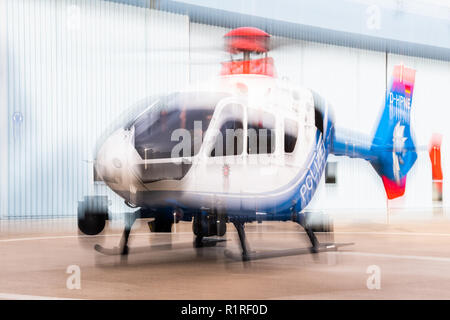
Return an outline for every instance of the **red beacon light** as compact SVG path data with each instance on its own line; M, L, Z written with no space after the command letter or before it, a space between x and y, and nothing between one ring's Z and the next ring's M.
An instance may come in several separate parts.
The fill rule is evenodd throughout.
M267 33L257 28L249 27L240 27L232 30L224 35L226 50L231 54L231 61L224 62L223 61L221 75L242 74L260 74L274 77L275 75L273 59L267 56L267 52L269 51L269 43L270 35Z

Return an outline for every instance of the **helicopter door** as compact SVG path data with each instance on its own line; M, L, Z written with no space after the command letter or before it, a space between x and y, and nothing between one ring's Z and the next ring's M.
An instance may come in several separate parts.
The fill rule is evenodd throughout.
M272 190L276 183L278 166L276 164L276 139L280 137L276 137L276 118L275 114L265 111L249 108L248 110L246 135L247 145L246 149L247 153L246 169L243 176L243 187L249 193L258 193Z
M208 131L205 145L202 151L202 161L200 161L196 169L197 190L201 192L228 193L232 193L236 194L241 192L241 181L244 159L244 115L245 109L242 104L232 102L225 105L218 110L218 116Z

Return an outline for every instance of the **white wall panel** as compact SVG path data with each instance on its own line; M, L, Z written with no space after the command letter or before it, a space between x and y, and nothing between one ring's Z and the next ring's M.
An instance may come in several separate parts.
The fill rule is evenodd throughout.
M219 49L223 47L223 37L230 29L195 23L191 23L190 26L190 69L190 82L193 84L205 81L219 75L221 68L221 62L230 59L226 53Z
M10 217L61 216L76 214L76 203L84 196L96 193L108 193L114 201L113 211L123 211L121 200L103 186L97 186L92 183L92 170L93 150L97 139L116 117L136 101L150 95L176 89L188 83L188 65L173 65L167 62L174 60L188 60L187 50L155 50L159 48L189 47L189 28L188 17L103 1L40 1L12 0L6 2L7 22L8 74L9 180L9 213ZM12 120L15 113L23 114L23 122Z
M7 97L8 92L7 88L8 74L7 72L8 68L7 41L7 20L6 1L0 1L0 218L4 218L7 217L8 211L8 193L9 189L8 184L8 95Z

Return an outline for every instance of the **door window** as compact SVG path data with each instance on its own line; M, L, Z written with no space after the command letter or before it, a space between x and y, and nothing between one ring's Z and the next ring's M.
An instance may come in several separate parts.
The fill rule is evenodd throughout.
M243 148L243 106L236 104L231 104L224 107L219 118L222 123L216 137L214 146L211 152L211 157L228 156L238 155L242 154Z
M274 153L275 149L275 118L272 114L255 110L249 109L248 116L248 125L247 150L248 154L269 154Z

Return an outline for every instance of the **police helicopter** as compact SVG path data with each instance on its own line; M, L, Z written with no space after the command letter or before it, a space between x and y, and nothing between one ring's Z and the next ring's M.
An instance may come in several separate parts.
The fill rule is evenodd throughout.
M370 162L382 180L389 200L404 195L407 174L418 156L410 129L410 112L416 71L400 65L395 67L383 110L371 138L347 131L343 132L336 128L331 106L326 99L314 91L277 78L273 59L268 56L270 35L256 28L245 27L232 30L224 35L227 50L232 60L223 62L220 76L206 83L193 85L182 91L143 101L134 112L131 120L122 124L100 141L94 164L96 174L131 207L138 210L126 214L124 231L119 247L108 249L96 244L96 250L105 254L129 254L128 240L133 223L140 218L154 218L150 225L151 232L171 232L174 221L192 221L195 248L215 245L226 232L228 222L233 224L238 233L242 254L228 256L244 260L257 259L259 254L249 251L246 240L244 224L257 221L292 221L303 227L312 245L303 252L314 253L336 249L343 244L319 242L315 232L333 232L332 222L325 215L305 212L305 208L313 197L325 169L328 154L364 159ZM96 235L102 231L109 216L107 200L99 196L88 196L78 205L78 227L85 235Z

